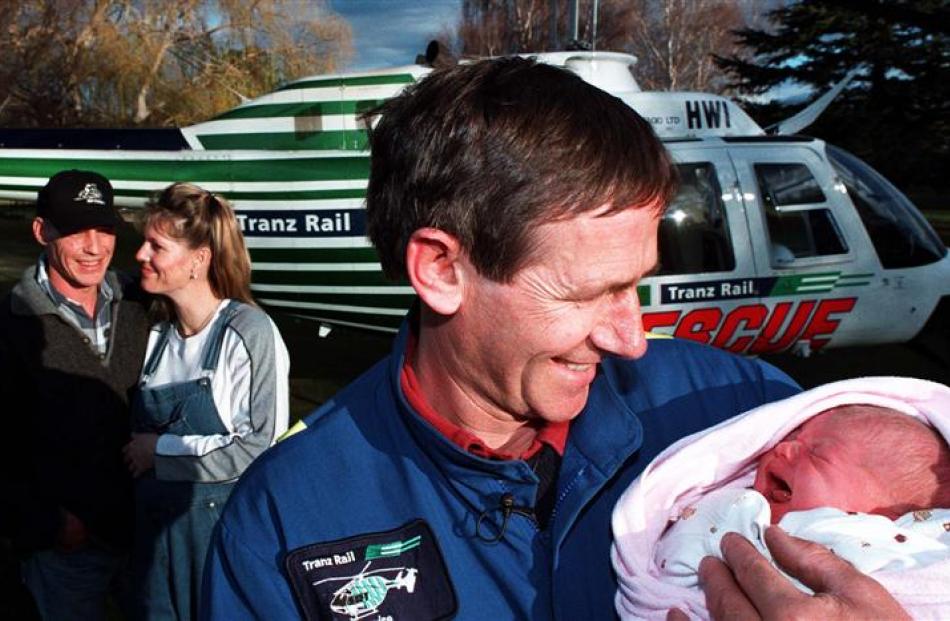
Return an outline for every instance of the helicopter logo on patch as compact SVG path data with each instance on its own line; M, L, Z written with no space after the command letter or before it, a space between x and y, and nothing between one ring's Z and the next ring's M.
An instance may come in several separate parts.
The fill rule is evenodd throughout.
M370 560L357 575L329 578L315 582L314 586L326 583L345 581L345 584L333 591L330 608L335 613L347 615L351 621L356 621L378 613L379 606L385 601L391 590L403 589L410 594L415 590L418 569L403 567L386 568L368 571L372 562Z
M445 562L432 530L424 520L416 519L400 527L382 532L361 533L348 538L310 544L290 551L285 560L285 565L296 599L304 618L308 621L439 621L453 618L458 609L458 600Z
M74 202L83 202L102 205L106 205L101 192L98 188L95 183L87 183L74 199Z

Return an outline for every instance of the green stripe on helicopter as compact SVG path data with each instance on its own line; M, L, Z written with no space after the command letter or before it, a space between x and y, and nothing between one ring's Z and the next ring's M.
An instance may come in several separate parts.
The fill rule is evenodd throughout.
M388 74L368 76L359 76L344 78L329 78L309 80L303 80L280 87L276 92L309 88L326 88L356 86L383 85L401 85L415 82L415 77L410 73L402 74Z
M227 199L236 201L243 200L325 200L356 199L361 200L365 198L365 189L324 190L252 191L230 190L223 193Z
M642 285L637 285L637 292L639 300L639 304L642 306L649 306L651 303L651 286L647 284Z
M241 191L228 189L217 193L223 196L232 202L245 200L266 201L336 200L362 200L365 196L365 190L361 189L343 190L312 190L290 191ZM126 189L121 187L122 180L116 179L114 183L114 193L116 197L148 198L164 187L164 183L154 189ZM0 184L0 191L37 191L46 183L44 179L37 183L24 183L19 185L7 184Z
M772 297L787 295L799 295L815 293L824 293L832 291L838 288L864 286L869 285L874 273L843 274L839 272L800 274L778 277L773 287L765 296Z
M373 109L382 103L386 99L365 99L363 100L327 101L317 102L272 103L242 106L228 111L211 119L217 121L226 120L258 118L295 117L307 117L350 114L358 115Z
M290 132L265 132L214 134L206 134L197 136L203 147L208 150L245 149L304 150L364 150L368 148L368 138L365 130L343 130L305 131Z
M332 181L366 179L369 173L369 159L365 157L324 157L283 159L277 158L233 159L216 158L211 154L199 151L193 152L183 151L181 158L139 159L126 155L121 159L75 158L0 158L6 177L32 177L45 179L61 170L79 168L98 172L116 183L123 181L156 181L167 183L170 178L179 181L227 182Z

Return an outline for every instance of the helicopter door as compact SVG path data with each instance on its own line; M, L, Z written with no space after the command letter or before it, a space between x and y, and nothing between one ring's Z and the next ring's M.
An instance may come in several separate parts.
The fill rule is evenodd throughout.
M693 142L671 142L666 144L676 161L680 177L679 191L665 211L659 226L659 265L656 275L649 278L641 288L645 328L653 333L668 334L740 351L748 342L736 335L734 311L756 297L750 283L754 275L754 261L743 204L735 190L738 181L732 164L723 147Z
M736 168L752 237L756 241L755 266L762 303L768 310L767 322L748 353L762 353L792 348L805 355L826 345L833 339L839 345L859 340L861 333L881 329L872 318L873 308L858 303L880 285L879 267L861 222L827 161L813 148L821 144L816 141L809 144L777 143L750 145L730 144L729 151Z

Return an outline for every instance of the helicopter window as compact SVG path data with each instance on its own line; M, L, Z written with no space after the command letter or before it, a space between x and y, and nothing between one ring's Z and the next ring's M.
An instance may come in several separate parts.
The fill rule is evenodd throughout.
M848 249L844 243L832 214L829 209L811 209L811 210L782 213L778 212L767 212L767 221L771 243L772 263L778 265L799 259L847 253Z
M771 245L771 260L773 265L780 266L800 259L848 253L848 249L831 211L824 206L813 206L827 201L817 181L806 166L800 163L764 164L756 164L754 168L763 202Z
M837 147L826 145L827 155L856 209L866 229L884 268L902 268L929 264L942 258L947 252L939 238L909 200L887 180L859 158Z
M680 180L678 193L665 210L659 226L659 249L660 263L658 274L685 274L734 270L735 260L717 176L712 163L678 164Z
M782 210L780 207L824 202L826 199L816 180L809 170L805 165L797 163L781 164L755 164L755 170L764 201L768 209Z

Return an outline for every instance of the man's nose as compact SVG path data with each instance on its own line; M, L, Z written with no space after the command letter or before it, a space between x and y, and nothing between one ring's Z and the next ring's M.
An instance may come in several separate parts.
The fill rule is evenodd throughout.
M625 358L638 358L644 354L647 346L638 295L634 285L614 294L604 309L602 317L591 333L591 341L598 350Z
M98 254L102 245L102 241L100 237L100 233L94 229L90 229L85 231L83 238L85 251L90 254Z

